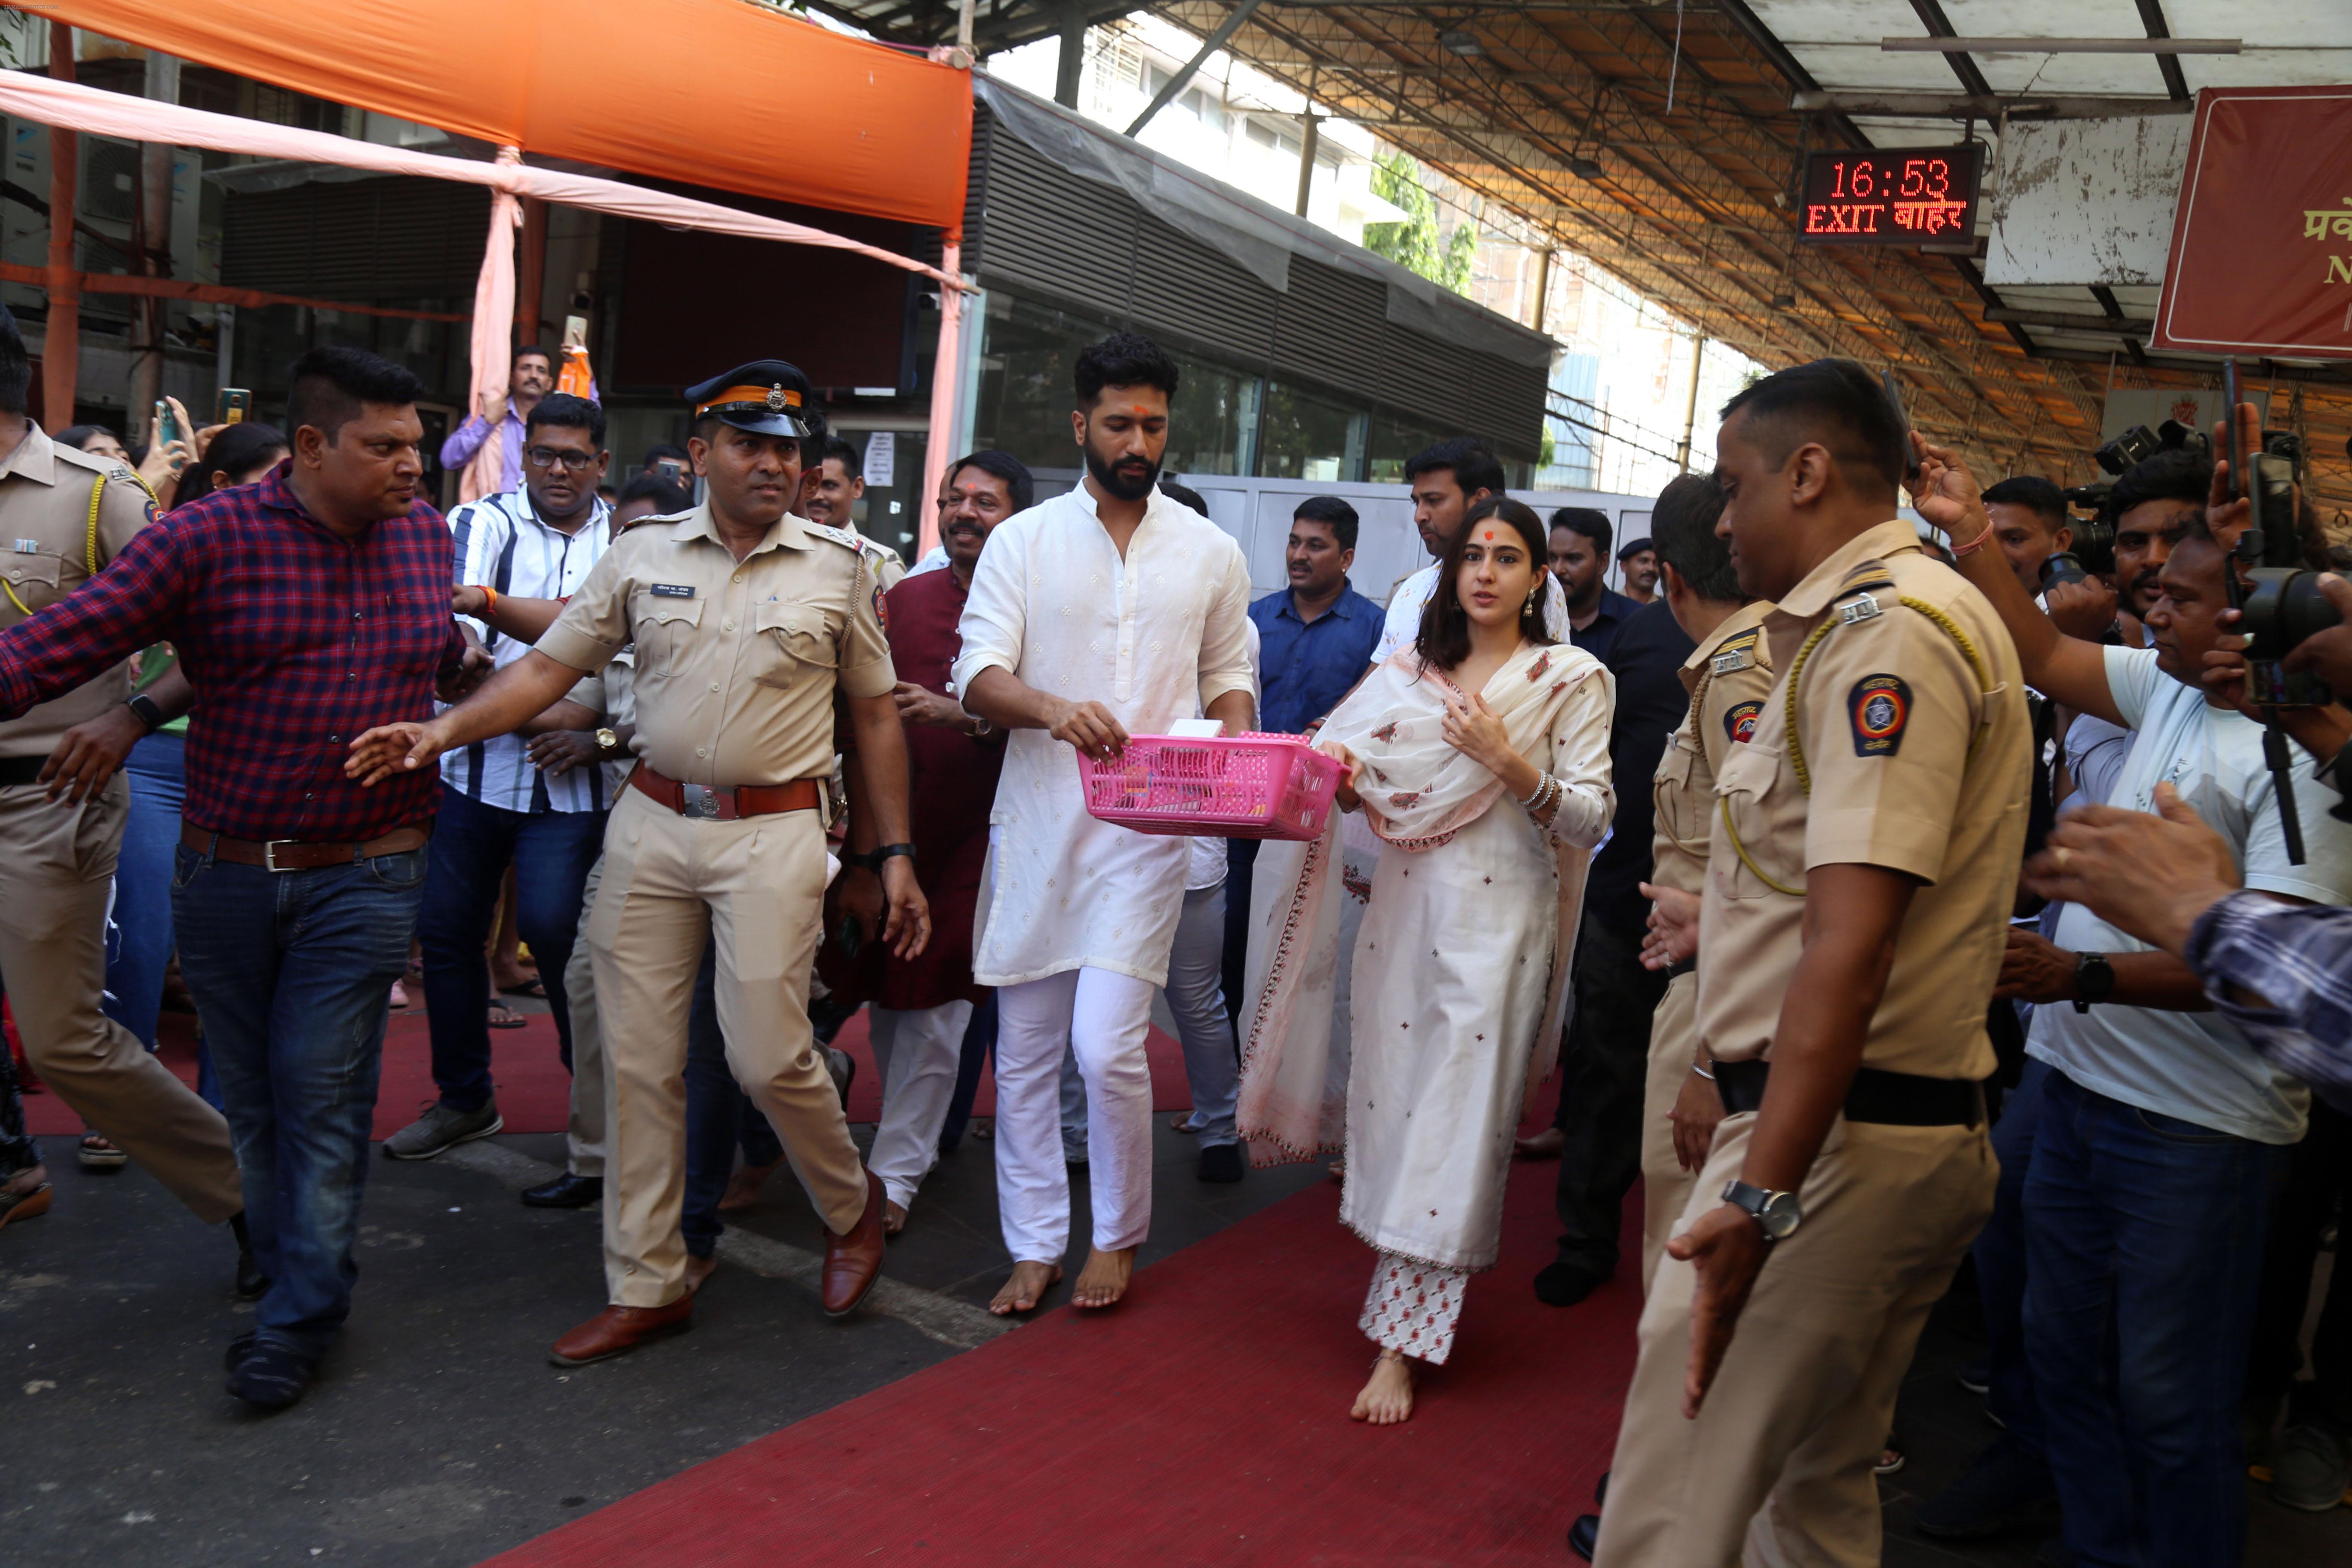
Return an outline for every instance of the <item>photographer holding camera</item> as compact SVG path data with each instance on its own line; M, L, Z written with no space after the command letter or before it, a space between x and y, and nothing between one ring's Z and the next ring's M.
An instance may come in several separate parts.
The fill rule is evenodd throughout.
M2236 1024L2207 1010L2204 986L2181 961L2077 905L2061 915L2055 944L2015 932L2003 988L2038 1006L2028 1053L2049 1065L2024 1203L2029 1262L2024 1331L2071 1549L2085 1561L2212 1565L2240 1561L2244 1517L2238 1408L2256 1302L2269 1182L2281 1149L2304 1136L2307 1091L2263 1059ZM2233 527L2177 492L2195 453L2165 453L2126 470L2115 486L2118 579L2145 616L2151 649L2104 646L2060 630L2063 600L2096 594L2086 583L2055 591L2045 617L2000 558L1983 552L1994 531L1973 480L1949 453L1920 444L1923 467L1913 493L1921 516L1951 536L1960 570L1990 600L2015 641L2026 681L2055 700L2136 732L2109 801L2147 810L2168 784L2220 830L2246 887L2301 903L2343 903L2352 893L2352 827L2326 815L2334 796L2307 774L2294 781L2307 847L2303 865L2288 856L2260 726L2205 699L2204 656L2222 639ZM2162 559L2128 558L2125 535L2138 531ZM2134 501L2142 483L2171 492Z

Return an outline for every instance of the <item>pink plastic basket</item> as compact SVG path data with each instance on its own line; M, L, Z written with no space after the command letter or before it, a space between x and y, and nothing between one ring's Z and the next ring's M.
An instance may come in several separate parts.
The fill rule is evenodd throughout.
M1105 763L1079 755L1078 762L1088 813L1100 819L1144 833L1310 840L1319 836L1342 771L1339 763L1289 734L1247 733L1233 737L1188 738L1156 735L1132 735L1119 756Z

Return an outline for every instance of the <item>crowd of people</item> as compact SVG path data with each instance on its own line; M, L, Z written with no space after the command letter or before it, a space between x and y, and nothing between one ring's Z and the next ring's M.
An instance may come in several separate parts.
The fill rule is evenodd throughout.
M1066 1299L1098 1312L1129 1294L1153 1207L1149 1020L1160 995L1182 1041L1202 1181L1240 1181L1249 1162L1331 1160L1342 1221L1373 1253L1359 1326L1375 1357L1351 1415L1398 1424L1475 1319L1466 1285L1496 1264L1512 1161L1558 1159L1559 1255L1524 1288L1570 1310L1620 1272L1624 1198L1643 1180L1640 1351L1601 1509L1569 1527L1572 1551L1610 1565L1877 1560L1878 1475L1902 1462L1895 1404L1928 1314L1971 1257L1990 1347L1978 1378L2001 1436L1917 1523L1950 1539L2040 1530L2046 1563L2221 1564L2239 1560L2249 1436L2292 1506L2334 1506L2352 1479L2352 1285L2336 1279L2301 1378L2314 1256L2352 1180L2352 816L2339 793L2352 710L2258 703L2230 584L2248 505L2198 438L2127 468L2098 504L2114 570L2081 570L2067 498L2040 478L1979 479L1917 436L1861 366L1828 360L1764 376L1725 405L1714 473L1673 480L1633 541L1590 508L1536 513L1475 437L1441 440L1405 465L1426 565L1372 597L1351 578L1360 519L1340 496L1297 502L1279 591L1254 597L1242 549L1162 468L1180 372L1149 339L1114 333L1072 366L1076 486L1046 499L1019 460L983 449L944 465L935 550L911 566L857 530L861 467L792 363L756 360L685 391L688 438L612 484L604 411L525 348L503 395L449 437L442 461L501 480L444 516L423 495L416 378L364 352L320 348L293 365L285 425L196 429L131 467L112 432L28 421L25 345L0 317L0 508L15 541L0 624L0 970L31 1068L88 1124L84 1164L138 1163L203 1221L232 1229L254 1326L228 1348L228 1392L263 1410L302 1398L348 1314L386 1012L416 949L437 1095L383 1152L425 1160L502 1127L489 1066L501 910L536 964L572 1088L566 1169L523 1203L601 1210L606 1303L550 1348L572 1367L688 1329L728 1211L788 1158L823 1226L822 1308L856 1310L993 1057L992 1153L1008 1272L991 1310L1025 1315L1061 1288L1076 1169L1087 1182L1090 1248ZM1342 766L1333 815L1309 840L1139 834L1088 812L1076 763L1199 722L1304 738ZM10 1069L0 1080L0 1227L53 1203ZM838 1026L863 1006L883 1089L870 1151L852 1141ZM151 1054L173 955L204 1042L194 1090ZM2352 628L2313 635L2285 660L2352 693ZM1552 1125L1514 1136L1557 1070ZM2271 724L2305 753L2282 774L2263 749Z

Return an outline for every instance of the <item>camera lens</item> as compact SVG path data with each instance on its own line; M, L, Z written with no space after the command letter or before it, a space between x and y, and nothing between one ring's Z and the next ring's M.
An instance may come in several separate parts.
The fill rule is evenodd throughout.
M2081 560L2073 552L2060 552L2045 559L2041 570L2041 583L2045 593L2061 584L2085 581L2089 574Z

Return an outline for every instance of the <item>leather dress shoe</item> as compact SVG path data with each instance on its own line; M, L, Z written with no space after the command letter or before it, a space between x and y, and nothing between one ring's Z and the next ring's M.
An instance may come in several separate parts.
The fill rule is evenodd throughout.
M821 1276L821 1298L827 1317L843 1317L856 1308L876 1281L887 1243L885 1227L886 1194L882 1181L870 1171L866 1172L868 1199L862 1217L845 1237L826 1230Z
M665 1307L645 1308L613 1305L570 1331L550 1348L551 1363L570 1368L619 1356L651 1339L690 1330L694 1296L688 1292Z
M580 1209L601 1204L604 1189L604 1178L577 1175L567 1171L548 1183L522 1191L520 1198L524 1206L561 1209Z
M1594 1514L1583 1514L1573 1521L1568 1533L1568 1544L1570 1551L1578 1557L1587 1562L1592 1562L1596 1552L1600 1518Z

